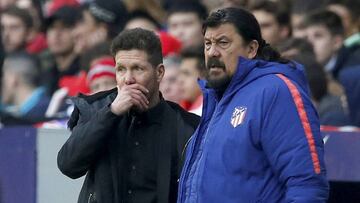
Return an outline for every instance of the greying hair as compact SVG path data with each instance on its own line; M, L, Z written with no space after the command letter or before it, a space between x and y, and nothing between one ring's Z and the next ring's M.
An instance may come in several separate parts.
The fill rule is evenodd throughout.
M39 80L40 76L40 67L38 59L36 57L25 52L18 52L16 53L11 53L6 56L4 61L3 68L3 72L12 72L20 76L25 84L30 85L35 87L39 85L40 84Z

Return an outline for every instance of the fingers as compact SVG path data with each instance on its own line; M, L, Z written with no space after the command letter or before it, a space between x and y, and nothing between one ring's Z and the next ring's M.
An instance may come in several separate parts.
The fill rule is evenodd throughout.
M144 95L148 95L149 91L149 90L142 85L138 84L132 84L127 87L132 88L140 90Z
M127 110L134 106L136 108L141 111L146 111L149 107L149 103L150 103L147 96L149 92L145 87L139 84L132 84L130 85L126 85L121 87L117 86L118 92L117 98L116 98L114 102L118 104L115 106L117 106L122 109L121 106L126 108Z
M134 94L130 97L132 97L132 101L131 101L135 107L136 107L140 110L142 111L146 111L149 107L148 103L144 100L142 96L137 94Z

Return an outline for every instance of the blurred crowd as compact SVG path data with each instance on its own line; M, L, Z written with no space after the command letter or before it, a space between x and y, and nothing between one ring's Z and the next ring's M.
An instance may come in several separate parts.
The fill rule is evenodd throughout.
M185 109L201 116L202 104L202 94L197 82L206 76L206 68L204 60L202 22L212 10L225 7L244 7L252 12L260 24L262 35L266 42L277 48L283 56L303 65L306 74L313 103L317 110L322 125L342 126L351 125L360 127L360 0L354 0L198 0L187 1L165 0L0 0L1 38L0 50L1 84L0 121L2 126L28 124L40 126L52 122L65 123L71 114L73 106L71 98L80 94L92 94L116 87L115 63L110 51L111 40L121 31L138 27L156 32L161 40L165 69L165 75L160 86L163 98L178 103Z

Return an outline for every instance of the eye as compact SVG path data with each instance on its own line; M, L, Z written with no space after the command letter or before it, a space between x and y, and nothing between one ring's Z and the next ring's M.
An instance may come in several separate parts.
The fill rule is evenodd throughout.
M225 48L228 47L229 43L229 42L225 40L220 40L222 41L218 41L220 42L218 43L221 48Z
M126 72L126 68L124 67L118 67L117 70L117 72L122 73Z
M144 71L144 68L139 66L135 66L134 69L136 71L140 72Z
M204 43L205 47L205 49L208 50L211 48L211 43L212 45L211 41L205 41L205 45Z

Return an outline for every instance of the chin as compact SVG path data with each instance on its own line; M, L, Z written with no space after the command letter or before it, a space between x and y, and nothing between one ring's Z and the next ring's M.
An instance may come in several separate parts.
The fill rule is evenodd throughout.
M225 76L213 78L214 77L209 77L208 79L208 83L211 88L216 89L221 89L226 88L226 86L230 83L231 79L231 77L226 75Z

